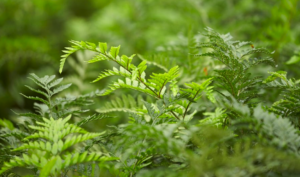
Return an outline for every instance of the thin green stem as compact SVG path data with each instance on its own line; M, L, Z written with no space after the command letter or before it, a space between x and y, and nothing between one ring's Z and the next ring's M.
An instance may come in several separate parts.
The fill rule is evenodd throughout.
M184 113L183 117L183 121L185 117L189 107L191 105L192 101L190 101L187 106ZM192 99L193 101L195 99L201 89L199 89L196 93Z

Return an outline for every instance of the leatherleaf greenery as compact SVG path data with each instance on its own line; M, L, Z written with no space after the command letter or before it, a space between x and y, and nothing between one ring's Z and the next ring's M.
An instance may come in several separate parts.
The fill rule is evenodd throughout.
M25 121L14 127L10 121L1 120L1 148L0 161L1 165L0 174L7 176L19 176L18 169L25 169L29 176L115 176L128 177L177 176L237 177L268 176L300 176L299 98L300 92L299 81L293 78L288 79L286 71L274 71L273 53L250 42L235 41L230 34L221 34L210 28L206 28L198 41L189 33L186 43L181 45L183 54L188 50L186 63L179 61L166 62L160 54L149 57L145 55L120 55L120 46L114 47L102 42L96 44L88 42L70 41L73 45L65 49L60 62L59 72L62 73L66 61L74 53L81 51L89 52L93 56L86 61L94 66L101 62L106 62L107 69L100 72L91 84L110 81L109 85L100 88L91 93L80 95L63 94L72 86L68 83L58 86L64 79L55 79L55 75L40 77L32 73L29 78L42 90L32 86L25 86L32 91L43 96L23 96L34 101L35 113L15 113ZM271 89L279 91L279 97L274 101L266 100ZM97 128L95 134L87 131L81 127L93 122ZM273 68L268 73L256 72L257 67ZM173 57L172 48L164 54ZM117 123L112 121L117 118L121 119ZM86 68L83 72L90 72ZM99 104L94 100L101 100Z

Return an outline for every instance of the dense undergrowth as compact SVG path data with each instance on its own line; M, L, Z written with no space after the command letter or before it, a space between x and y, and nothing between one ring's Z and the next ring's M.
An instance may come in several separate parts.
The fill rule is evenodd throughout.
M70 65L79 74L68 79L71 83L65 83L61 77L57 79L54 75L38 76L34 74L30 75L27 88L40 96L29 96L22 94L25 98L35 101L34 106L35 112L15 112L24 121L16 126L6 119L0 120L1 130L0 172L2 176L147 176L209 176L213 177L234 176L300 176L299 157L300 140L299 129L299 105L300 93L299 80L287 77L287 72L270 70L261 75L255 70L262 66L277 67L272 57L274 53L251 42L234 41L230 34L221 34L208 27L199 35L189 35L187 44L181 47L183 53L188 51L188 56L183 60L173 60L160 54L146 56L138 55L120 55L120 47L109 47L105 42L96 44L88 42L71 41L72 46L65 49L61 59L59 71L63 71L64 65L70 55L84 51L91 57L87 62L97 67L102 62L111 62L111 68L101 71L92 82L112 82L103 88L94 89L93 84L85 81L89 71L84 60ZM272 90L278 90L278 98L267 99ZM83 127L88 124L92 125L94 133L86 131ZM116 119L120 121L115 124L107 124L107 119ZM82 90L94 90L85 94ZM78 89L71 91L74 84ZM181 51L177 49L171 56Z
M67 45L70 39L94 42L104 41L113 46L122 45L122 53L129 54L133 53L145 55L146 59L161 56L160 64L167 66L167 62L177 62L168 64L172 66L185 64L188 57L188 49L187 44L188 38L196 34L207 26L211 27L221 33L230 32L236 39L255 42L255 47L262 46L276 51L272 57L278 66L277 70L289 71L287 76L298 78L300 74L299 70L300 18L299 12L300 4L299 0L270 0L266 1L248 0L239 1L235 0L182 0L175 3L174 0L111 0L107 1L101 0L85 0L85 2L69 0L51 0L47 1L35 0L26 1L22 0L0 0L0 22L1 28L0 39L0 118L6 118L18 123L19 118L10 110L21 111L32 111L32 101L24 98L19 93L30 95L31 91L23 85L35 86L26 79L31 72L39 76L50 75L57 75L57 68L59 61L60 51ZM76 94L86 94L107 84L107 80L93 84L87 84L99 74L97 70L111 67L109 63L103 63L103 65L86 65L83 61L90 57L88 53L78 52L67 61L68 66L61 77L64 77L64 83L74 83L66 92ZM211 60L203 60L199 63L204 67L196 74L201 75L204 68L208 66L207 70L208 74L212 74L213 68ZM279 92L273 89L266 99L274 102ZM273 70L269 68L259 67L254 71L266 77L265 70ZM197 73L192 70L191 64L187 71ZM196 41L200 40L200 36L196 35ZM94 107L99 107L97 101ZM164 61L167 57L171 61ZM83 72L86 68L90 72ZM186 80L183 82L189 82L192 80ZM179 79L190 79L180 77ZM112 122L104 120L108 123Z

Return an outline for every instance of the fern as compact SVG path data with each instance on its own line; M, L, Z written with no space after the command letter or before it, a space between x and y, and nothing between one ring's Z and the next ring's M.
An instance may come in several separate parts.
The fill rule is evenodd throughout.
M170 71L164 74L154 74L151 76L152 80L150 79L151 82L148 84L145 78L146 74L145 71L147 67L146 65L146 61L141 62L138 66L131 64L134 54L130 57L124 55L120 58L118 55L120 47L111 47L110 52L106 52L107 46L106 44L102 43L99 44L99 48L96 48L96 45L91 43L85 42L81 42L73 41L71 42L76 45L72 48L78 48L82 49L91 50L98 53L106 60L113 61L119 65L121 69L119 70L115 68L113 70L109 70L101 74L95 81L98 81L108 76L117 75L123 76L127 79L125 81L121 80L114 82L108 90L101 95L106 95L119 88L129 88L137 90L148 94L155 97L161 97L160 93L166 84L178 76L178 71L177 67L170 69ZM96 62L93 58L92 63ZM63 63L60 68L63 69ZM102 61L101 59L96 61Z
M113 99L105 104L101 109L97 109L96 111L100 113L120 112L133 113L138 114L142 114L146 111L145 110L143 107L144 104L143 103L144 100L140 94L137 99L136 101L133 96L129 95L122 95L121 98L117 97L116 99Z
M115 151L116 154L122 153L122 158L120 159L125 165L120 170L126 171L126 174L130 176L130 175L134 174L142 168L149 166L150 167L155 163L155 159L162 157L161 155L164 154L168 157L168 161L173 158L180 158L175 156L180 152L184 145L181 141L172 137L173 133L179 125L169 125L167 124L154 126L137 124L128 125L119 129L119 132L123 138L118 141Z
M48 174L54 174L61 173L65 169L69 167L78 163L82 163L94 161L106 161L115 159L99 152L89 153L86 152L82 153L77 153L75 152L71 153L65 152L68 148L76 144L93 138L98 137L104 134L104 132L100 133L89 133L82 129L72 124L66 123L72 116L68 116L67 118L54 120L53 118L49 120L44 118L44 122L36 122L41 126L28 126L32 129L38 131L33 134L28 136L24 139L25 143L19 147L14 149L14 151L27 150L29 153L23 153L22 157L17 156L12 159L8 162L4 163L4 166L0 169L0 174L6 171L15 167L32 166L38 168L41 172L40 176L48 176ZM29 141L32 139L36 139L35 141Z
M276 72L270 72L270 76L264 80L265 85L266 83L266 88L271 88L276 89L283 90L282 94L283 98L273 103L272 107L269 108L270 111L275 113L284 117L288 117L293 123L299 127L300 123L299 119L300 111L299 107L300 97L300 92L299 81L295 81L294 79L288 79L286 75L287 75L287 72L283 71L278 71Z
M99 43L99 47L92 43L86 42L70 41L75 45L70 48L71 51L75 51L73 49L89 50L97 53L96 58L89 60L90 63L94 63L100 61L106 60L116 62L120 67L120 69L115 68L102 72L99 76L95 81L98 81L109 76L120 76L125 77L125 80L119 79L111 84L101 95L102 96L107 95L118 89L123 88L127 88L139 91L153 97L157 99L163 99L167 88L172 91L174 95L179 94L179 90L180 90L176 84L176 79L179 75L179 68L176 66L164 73L152 73L149 79L146 79L146 60L143 60L139 65L135 66L132 62L133 58L136 55L131 55L131 58L123 54L122 57L118 57L120 46L116 47L112 47L108 53L107 50L107 43ZM205 90L208 96L212 100L214 100L212 93L212 87L206 87L212 82L209 80L205 81L203 85L199 85L193 84L188 88L183 91L182 95L186 95L189 91L189 89L191 94L195 88L190 87L193 85L193 87L197 87L199 93ZM173 116L180 120L179 116L183 113L182 118L184 120L190 105L194 100L187 105L183 105L178 102L178 107L186 106L183 112L181 108L173 111L173 110L170 111ZM63 62L60 67L60 72L63 67ZM66 61L66 58L62 59ZM178 113L173 112L177 111Z
M188 38L183 37L178 44L172 43L159 48L161 53L152 55L137 55L141 62L134 61L134 56L120 55L120 46L109 48L106 43L95 44L88 42L71 41L72 45L64 51L59 68L61 73L67 57L80 50L94 55L84 64L82 59L75 65L70 62L82 82L87 71L87 63L97 66L97 62L110 61L114 65L101 72L92 82L104 82L109 76L118 76L110 85L105 86L103 90L80 96L63 95L60 93L70 85L59 87L60 79L55 80L55 76L46 76L42 78L32 74L32 78L43 91L27 87L43 96L41 97L24 96L37 102L33 105L37 113L24 113L18 115L32 117L31 123L26 123L18 128L27 132L7 130L0 131L1 147L4 151L0 153L1 162L6 161L0 170L0 174L11 175L15 167L26 167L38 176L95 176L99 175L106 176L206 176L211 177L234 176L299 176L300 172L299 163L300 137L297 125L298 115L299 80L287 79L286 72L274 72L263 82L260 76L253 77L250 69L263 63L272 64L272 59L260 56L273 54L264 48L255 48L251 42L233 41L230 34L222 35L209 28L204 35L209 41L203 42L201 36L193 36L189 31ZM282 91L283 97L271 107L261 106L259 97L263 89L274 88ZM101 133L89 133L80 127L95 120L103 121L99 129L103 129L102 125L107 126L106 131ZM101 103L95 113L88 115L89 110L95 96L105 96L111 94L108 101L103 101L108 97L101 97ZM124 114L117 114L121 118L117 125L105 118L113 118L108 114L121 111L129 116L126 120ZM68 123L71 114L80 117L79 121ZM199 60L199 58L213 58L215 62ZM172 60L184 56L188 61ZM11 126L8 122L2 121L2 125ZM215 66L215 76L211 76L213 69ZM115 90L127 88L126 92ZM199 48L203 53L199 54ZM82 64L83 68L78 67Z
M244 127L236 126L240 123L239 119L246 121L248 130L250 129L248 136L254 135L254 137L251 137L253 140L259 142L268 146L272 146L277 148L294 154L295 155L299 156L300 145L299 142L300 135L298 130L291 122L291 121L282 117L278 117L273 113L268 112L268 110L263 110L261 105L256 106L252 111L248 106L242 105L236 101L234 101L233 104L227 105L228 109L232 109L236 114L238 120L233 123L234 127L230 126L236 130L235 132L241 136L245 131ZM239 130L244 130L241 132L237 131Z
M206 28L207 32L203 35L208 37L210 41L208 42L198 44L197 48L209 48L213 51L195 55L198 56L208 56L220 62L225 68L220 70L215 70L217 74L215 78L216 84L215 88L217 92L229 99L230 99L229 95L236 99L238 101L245 104L250 104L250 102L253 98L257 98L259 95L257 90L257 86L261 84L262 80L258 77L251 77L251 73L248 72L249 68L257 65L261 63L265 63L272 64L273 60L269 57L260 59L254 58L245 58L250 56L253 54L264 54L271 55L272 53L267 50L263 48L250 48L251 42L231 41L232 37L229 33L224 35L220 34L216 32L210 28ZM248 45L250 49L242 50L241 48Z
M40 94L44 96L46 98L35 97L31 96L27 96L23 94L20 94L24 96L24 97L32 100L41 102L48 107L50 117L51 116L55 116L54 113L54 108L55 104L51 100L54 95L66 89L71 86L71 84L63 85L58 87L54 87L56 86L64 79L61 79L63 78L54 80L55 79L55 75L49 76L45 76L41 78L36 75L32 73L30 78L29 76L29 80L30 79L33 81L44 90L38 90L29 86L25 86L28 88L32 91ZM19 114L17 115L24 116L29 116L33 118L36 118L41 119L41 116L34 114ZM41 109L40 105L36 105L36 106L39 110L40 114L41 113Z
M34 96L28 96L21 94L26 98L36 101L39 101L34 103L34 106L36 113L15 113L19 116L29 117L38 120L42 120L43 117L53 117L55 120L59 117L64 117L70 114L78 115L85 113L89 111L89 109L83 109L81 108L89 106L95 102L91 99L98 93L97 91L92 93L87 94L78 96L67 95L63 97L54 97L54 95L60 93L71 86L71 84L69 84L58 86L63 80L63 78L57 79L55 81L55 75L49 76L45 76L41 78L32 73L30 79L34 81L34 82L44 90L39 90L26 85L30 90L40 94L46 98L42 98L38 96L32 97Z
M166 56L158 55L147 56L137 55L139 59L143 60L141 61L146 61L148 65L153 65L161 69L166 72L170 69L168 68L170 68L175 65L175 63L170 61L171 60L166 60Z
M217 127L220 127L226 124L225 123L227 117L226 110L224 110L221 108L217 107L215 111L216 112L205 112L204 115L205 116L207 117L199 121L200 125L213 125Z

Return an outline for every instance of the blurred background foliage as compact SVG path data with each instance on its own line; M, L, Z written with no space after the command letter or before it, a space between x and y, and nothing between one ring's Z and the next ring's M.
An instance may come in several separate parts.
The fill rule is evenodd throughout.
M111 45L122 45L121 53L128 55L135 53L150 57L154 53L158 54L164 59L177 64L184 68L189 69L187 63L190 51L188 47L192 41L191 37L195 36L207 26L215 29L221 33L229 32L237 39L243 41L252 41L256 46L264 47L272 51L276 51L273 57L278 66L277 70L287 70L289 75L299 79L300 73L299 69L300 53L300 2L296 0L270 0L266 1L246 0L212 0L208 1L202 0L183 0L179 1L167 0L156 1L152 0L87 0L83 1L63 0L49 0L45 1L37 0L0 0L0 114L0 118L11 118L15 114L10 110L31 110L33 103L20 96L19 92L29 95L33 94L23 85L31 85L27 78L30 73L35 73L40 76L58 74L60 56L64 47L69 46L68 41L73 39L94 42L106 42ZM109 63L93 68L83 61L93 54L80 52L76 55L72 56L73 60L68 60L67 67L63 74L66 82L73 83L70 91L74 94L80 94L88 93L97 89L101 90L107 81L95 84L89 84ZM199 72L203 78L213 70L209 66L209 61L201 61L204 71ZM273 71L269 68L256 68L255 72L266 74L266 70ZM95 109L100 105L96 102ZM88 68L89 72L85 72Z

